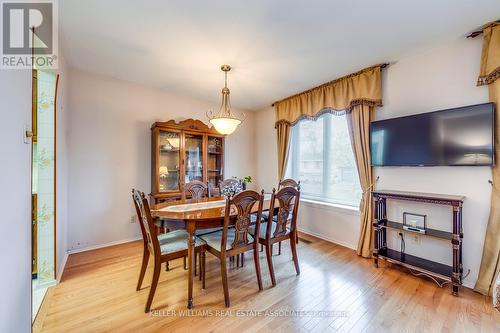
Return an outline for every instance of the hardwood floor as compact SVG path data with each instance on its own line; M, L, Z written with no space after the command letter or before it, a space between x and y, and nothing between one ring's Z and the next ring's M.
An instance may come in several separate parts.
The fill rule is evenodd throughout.
M70 255L61 283L51 291L35 324L36 331L49 332L157 332L324 332L333 331L350 332L500 332L500 315L491 307L491 300L465 288L461 289L460 297L451 296L450 286L440 289L431 281L409 275L403 270L382 262L379 269L374 268L372 261L358 257L353 250L305 235L300 235L306 240L299 243L298 252L302 275L296 277L288 242L284 243L282 256L273 256L277 285L272 289L264 252L260 252L264 290L259 292L250 253L243 268L230 267L228 275L232 308L225 308L218 260L207 253L207 272L206 291L201 291L201 284L196 278L194 293L195 308L190 312L186 310L187 285L187 272L183 270L182 259L170 263L171 272L162 271L150 315L143 312L147 296L152 269L148 268L143 289L139 293L135 291L140 265L142 246L141 241ZM296 316L284 316L287 311L310 311Z

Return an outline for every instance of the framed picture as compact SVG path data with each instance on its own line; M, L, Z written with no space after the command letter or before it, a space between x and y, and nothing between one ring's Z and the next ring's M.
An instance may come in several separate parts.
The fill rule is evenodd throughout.
M421 233L425 233L426 231L426 215L417 214L405 212L403 214L403 229L410 231L413 231Z

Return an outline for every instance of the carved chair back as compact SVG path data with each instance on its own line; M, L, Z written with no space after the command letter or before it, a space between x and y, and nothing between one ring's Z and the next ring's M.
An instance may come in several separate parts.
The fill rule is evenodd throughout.
M152 218L148 201L146 198L144 193L134 189L132 191L132 195L140 226L144 244L148 249L152 255L160 255L161 254L159 243L155 226Z
M274 188L271 197L270 211L275 211L275 201L279 201L279 207L277 208L276 219L273 221L276 223L276 227L273 233L271 235L272 229L272 223L267 223L266 235L266 239L285 235L287 231L287 224L291 219L290 228L290 233L294 233L297 226L298 209L300 197L300 184L296 188L289 186L283 188L277 192Z
M227 238L231 217L231 209L236 209L237 214L235 218L236 219L234 229L235 237L231 244L231 250L246 246L247 245L252 243L249 239L249 234L248 230L252 221L251 217L253 206L258 203L257 219L255 223L255 233L258 235L262 213L264 194L264 190L259 194L258 192L251 190L246 190L226 199L224 225L221 243L221 247L222 251L225 251L227 242Z
M193 180L185 185L184 188L184 196L189 193L190 194L192 199L199 199L203 198L207 196L208 187L204 182L197 180Z
M284 179L279 183L278 190L284 187L292 187L297 189L300 185L300 181L295 181L294 179L288 178L289 179Z

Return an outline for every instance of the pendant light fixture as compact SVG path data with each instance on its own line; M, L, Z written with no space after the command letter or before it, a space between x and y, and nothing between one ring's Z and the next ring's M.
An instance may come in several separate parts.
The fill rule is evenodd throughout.
M244 121L245 117L244 113L235 114L231 111L230 96L230 92L227 86L227 74L232 68L228 65L222 65L220 69L224 72L225 78L225 85L222 91L222 101L221 106L219 112L215 114L210 110L207 112L207 116L210 122L220 134L227 135L231 134L237 129L238 125Z

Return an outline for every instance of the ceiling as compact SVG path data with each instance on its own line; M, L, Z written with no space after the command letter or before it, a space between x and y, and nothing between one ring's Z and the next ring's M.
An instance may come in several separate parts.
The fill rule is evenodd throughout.
M233 68L228 77L233 107L255 110L269 105L274 101L368 66L384 62L394 62L406 55L424 50L460 38L487 22L500 18L500 0L428 0L408 1L392 0L316 1L294 0L212 1L118 0L65 0L59 2L60 36L67 61L70 66L209 101L219 102L224 77L220 69L221 64L230 64Z

